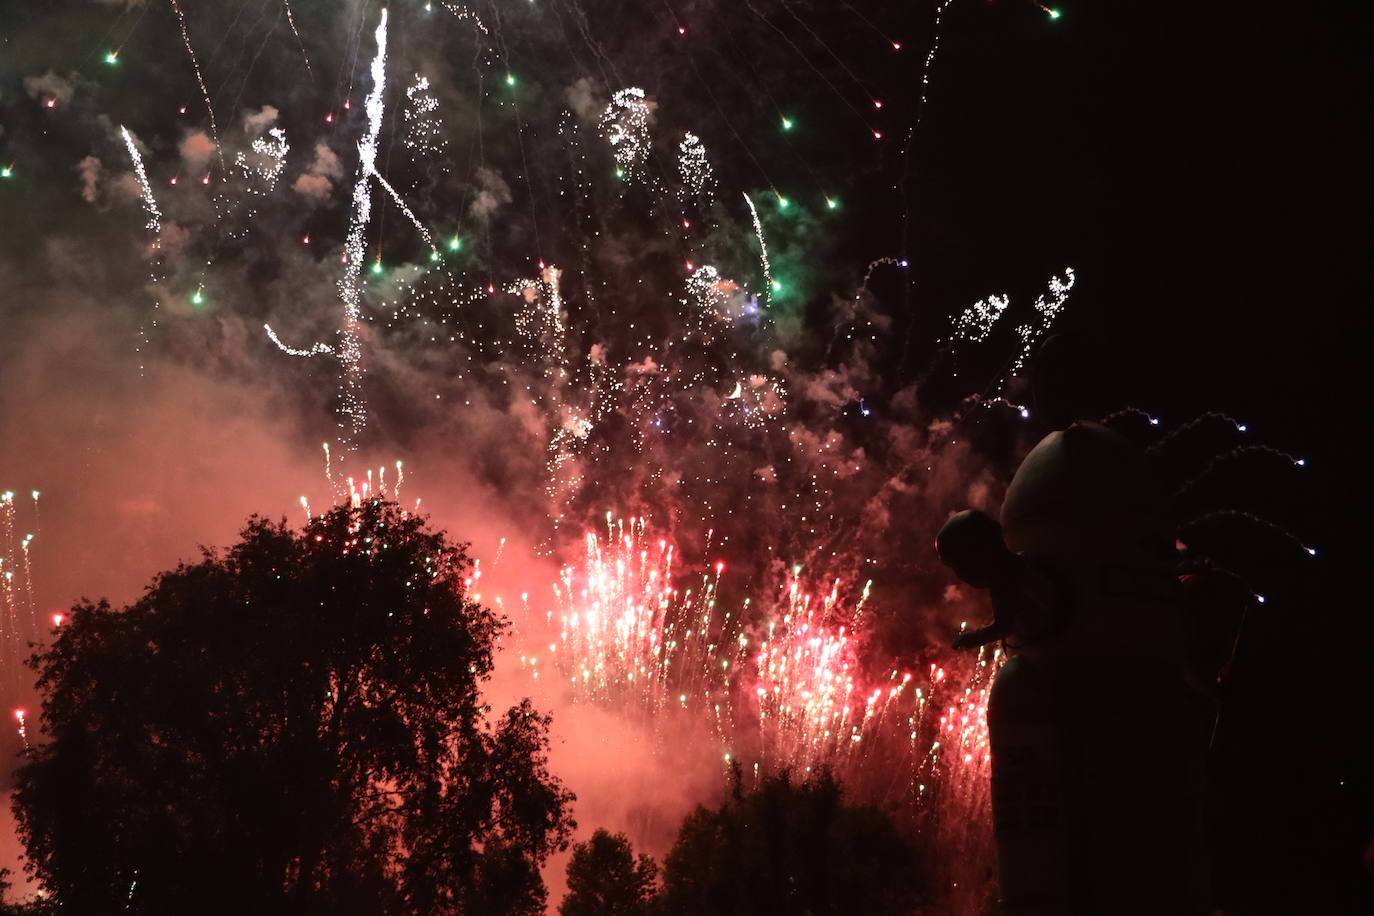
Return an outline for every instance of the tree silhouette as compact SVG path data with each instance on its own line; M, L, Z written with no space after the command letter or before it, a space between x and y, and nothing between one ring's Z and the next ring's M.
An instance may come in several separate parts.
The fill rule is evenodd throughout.
M612 834L599 828L588 842L576 844L566 872L568 891L559 907L560 916L645 916L653 910L657 865L649 855L640 855L636 861L629 838L622 834Z
M736 788L735 798L713 811L699 805L684 821L677 840L664 861L663 912L677 916L728 916L732 914L904 914L912 912L922 899L924 889L912 847L899 835L890 818L877 808L845 804L839 784L824 770L802 783L793 783L787 773L765 779L757 789L746 794Z
M493 644L506 622L465 597L466 551L391 503L375 500L316 517L300 532L254 517L234 547L157 576L143 598L121 610L84 601L76 606L52 646L33 658L43 695L42 740L18 774L15 809L33 872L70 912L366 914L540 912L545 897L537 871L549 852L568 845L571 795L546 769L547 721L524 702L492 720L479 688L492 669Z

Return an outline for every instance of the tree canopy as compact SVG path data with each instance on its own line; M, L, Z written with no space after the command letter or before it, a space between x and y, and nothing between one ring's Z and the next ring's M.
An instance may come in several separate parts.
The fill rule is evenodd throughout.
M634 856L630 840L623 834L611 834L603 829L597 829L589 841L576 844L566 870L568 890L559 907L560 916L645 916L652 912L656 894L657 865L649 855Z
M32 659L43 695L42 737L19 772L14 807L32 870L50 894L71 912L364 914L539 913L545 902L538 869L550 852L568 845L571 795L547 769L548 720L524 702L498 715L482 702L504 620L465 597L463 582L470 565L465 550L394 504L373 500L312 519L302 531L253 517L234 546L155 577L143 598L122 609L85 601L75 606L52 644Z
M767 778L755 790L737 795L714 810L699 806L685 818L674 846L664 860L661 908L672 916L727 916L731 914L866 914L880 916L912 913L921 903L925 889L913 850L885 813L874 807L847 804L830 772L823 771L802 782L794 782L787 773Z

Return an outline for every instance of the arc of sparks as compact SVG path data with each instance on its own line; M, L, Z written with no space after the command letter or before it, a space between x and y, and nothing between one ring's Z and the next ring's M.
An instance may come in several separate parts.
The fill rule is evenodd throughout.
M305 357L311 357L319 355L336 355L334 349L324 343L318 342L308 349L294 348L284 343L269 324L264 324L263 326L267 334L274 344L282 351L292 356Z

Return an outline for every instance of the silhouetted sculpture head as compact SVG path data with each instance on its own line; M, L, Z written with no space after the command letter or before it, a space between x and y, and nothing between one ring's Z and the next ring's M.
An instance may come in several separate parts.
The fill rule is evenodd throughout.
M990 516L977 510L965 510L950 517L938 533L935 546L939 557L961 580L976 588L988 588L1005 576L1008 563L1015 558L1004 545L1002 526Z

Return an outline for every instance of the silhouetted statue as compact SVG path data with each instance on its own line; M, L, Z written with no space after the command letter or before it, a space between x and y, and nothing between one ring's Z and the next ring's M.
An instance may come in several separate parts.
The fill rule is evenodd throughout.
M1003 913L1203 913L1207 899L1202 815L1206 726L1189 686L1189 629L1174 566L1174 540L1165 494L1128 441L1098 424L1078 423L1048 435L1027 455L1011 482L1002 507L1002 525L982 513L962 513L950 519L937 540L938 554L968 584L991 589L995 623L959 637L957 647L1005 639L1012 655L995 679L989 703L993 807Z
M974 648L1017 634L1029 638L1041 638L1066 620L1068 611L1058 585L1042 570L1006 548L1001 525L985 513L966 509L950 518L937 536L936 547L941 560L967 584L990 590L995 617L992 624L977 630L958 634L952 643L955 649Z

